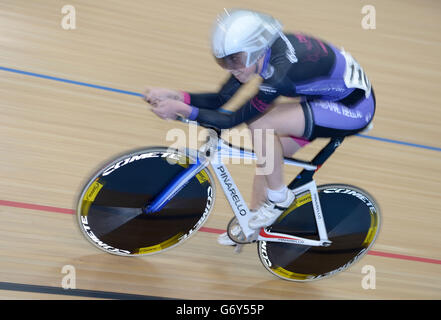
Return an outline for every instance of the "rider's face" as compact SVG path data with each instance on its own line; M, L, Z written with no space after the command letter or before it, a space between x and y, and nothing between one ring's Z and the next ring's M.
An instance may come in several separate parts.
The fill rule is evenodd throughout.
M255 73L257 73L258 64L257 63L248 67L242 68L241 69L229 70L230 73L238 80L242 83L246 83L247 82L252 78Z

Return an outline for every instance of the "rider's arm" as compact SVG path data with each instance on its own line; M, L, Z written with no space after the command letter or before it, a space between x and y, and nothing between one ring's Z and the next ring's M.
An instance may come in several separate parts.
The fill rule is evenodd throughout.
M192 112L190 119L198 122L216 127L222 129L231 128L245 122L248 123L264 112L279 95L279 94L275 89L274 92L269 92L259 91L253 98L249 100L236 111L230 114L222 113L214 110L200 109L192 107Z
M229 76L231 77L225 82L221 88L218 93L191 93L183 92L184 98L184 102L189 105L199 108L204 109L217 109L226 104L237 91L242 84L233 76Z

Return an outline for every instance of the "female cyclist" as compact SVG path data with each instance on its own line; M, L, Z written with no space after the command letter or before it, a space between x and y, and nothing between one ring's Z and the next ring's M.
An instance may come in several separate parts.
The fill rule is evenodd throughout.
M372 121L375 110L375 97L370 83L363 70L350 54L316 38L300 33L283 33L280 22L266 14L248 10L230 10L219 16L215 23L211 38L212 52L218 64L232 74L217 93L190 93L162 88L147 88L144 94L145 100L153 106L152 111L163 119L176 119L177 115L222 129L233 127L245 122L251 131L254 145L258 136L262 147L256 149L257 163L264 163L266 152L273 152L273 171L264 175L256 173L253 184L253 192L250 207L255 213L248 224L250 228L257 229L271 225L294 200L295 196L284 183L283 172L283 156L290 156L303 146L319 137L349 136L364 130ZM217 111L237 92L241 85L248 82L257 73L262 79L258 92L235 112L228 114ZM288 97L300 97L300 102L276 103L276 99L281 96ZM218 237L218 242L224 245L234 245L225 232ZM252 134L258 130L262 135Z

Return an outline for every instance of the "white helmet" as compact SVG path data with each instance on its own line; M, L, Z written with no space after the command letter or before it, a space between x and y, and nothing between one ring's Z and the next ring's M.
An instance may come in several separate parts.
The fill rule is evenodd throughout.
M248 67L256 62L274 42L279 36L282 30L281 23L269 15L249 10L234 9L226 12L218 17L214 24L211 41L213 54L218 62L223 68L230 69L236 69Z

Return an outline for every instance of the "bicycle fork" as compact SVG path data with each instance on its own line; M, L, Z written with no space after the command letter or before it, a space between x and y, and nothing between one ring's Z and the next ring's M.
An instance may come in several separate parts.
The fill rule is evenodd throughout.
M143 211L148 214L160 211L191 179L198 173L208 165L209 161L204 157L201 161L198 156L195 163L190 165L173 179L168 186L161 191L148 206L145 207Z

